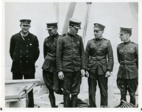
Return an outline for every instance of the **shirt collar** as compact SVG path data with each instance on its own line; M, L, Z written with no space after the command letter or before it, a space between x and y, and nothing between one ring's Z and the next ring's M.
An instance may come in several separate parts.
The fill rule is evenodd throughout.
M68 32L67 34L71 37L72 37L76 36Z
M102 40L102 36L101 38L95 38L96 41L98 41Z
M21 30L20 32L21 36L24 37L28 36L29 32L27 34L23 34Z
M57 33L56 35L52 36L49 37L51 38L57 38L59 34Z
M128 44L132 41L128 40L130 41L124 42L124 44Z

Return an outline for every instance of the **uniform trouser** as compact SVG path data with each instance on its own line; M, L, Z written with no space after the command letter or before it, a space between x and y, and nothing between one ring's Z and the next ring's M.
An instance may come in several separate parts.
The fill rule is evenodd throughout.
M138 83L138 79L126 79L118 78L117 81L117 85L120 90L121 94L121 100L127 101L126 100L126 95L128 90L130 97L130 103L134 104L135 106L136 102L135 97L135 93L137 89Z
M21 79L23 78L24 75L24 80L25 79L34 79L35 77L34 73L28 73L24 74L20 73L13 73L13 78L14 80L18 79L16 80ZM31 90L28 94L29 102L28 107L34 107L34 103L33 94L33 90Z
M80 91L81 78L81 74L80 71L78 72L64 72L64 82L63 86L64 90L63 92L64 96L64 107L77 107L77 97ZM71 97L70 99L70 95L71 93Z
M90 73L89 76L88 80L89 88L89 101L90 107L96 107L96 93L97 79L98 81L98 87L99 85L101 96L100 94L101 98L101 104L99 105L103 106L107 106L108 104L108 92L107 94L108 87L107 86L108 82L108 78L105 77L105 73L104 75L98 75L98 72L97 69L95 73Z
M53 88L54 84L53 82L54 78L54 76L53 72L44 71L43 69L43 79L47 88L48 88L49 92L49 98L51 106L52 107L56 107L55 101L55 97Z

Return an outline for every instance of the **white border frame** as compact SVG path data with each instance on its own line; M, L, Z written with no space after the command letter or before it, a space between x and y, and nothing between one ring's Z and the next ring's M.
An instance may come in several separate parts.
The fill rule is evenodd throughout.
M130 108L123 109L121 108L116 108L118 109L112 108L76 108L71 109L59 108L55 109L49 108L40 108L30 109L26 108L20 109L16 108L5 108L5 104L4 93L5 90L4 85L5 80L4 76L5 72L5 37L4 39L5 35L5 15L4 17L5 11L5 2L49 2L49 0L2 0L2 1L0 0L0 6L2 9L2 11L0 11L1 18L0 19L1 23L2 23L0 31L1 38L0 39L0 79L1 77L0 90L0 107L2 107L2 110L11 111L19 110L22 111L27 111L25 110L32 111L30 110L35 111L68 111L125 111L123 112L130 111L141 111L142 107L142 92L141 87L142 89L142 83L140 79L142 79L142 77L140 73L142 73L142 69L139 69L139 92L138 90L139 98L138 100L139 104L139 108L134 109ZM141 33L142 25L142 0L109 0L69 0L67 1L63 0L57 1L59 0L55 0L51 2L137 2L139 3L138 16L139 16L138 21L138 29L139 29L138 33L138 37L139 53L139 68L141 68L142 60L140 57L142 57L142 31Z

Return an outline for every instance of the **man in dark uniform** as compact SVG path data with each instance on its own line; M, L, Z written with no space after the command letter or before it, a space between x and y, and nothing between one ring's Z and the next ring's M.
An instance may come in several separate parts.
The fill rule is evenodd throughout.
M120 38L123 43L120 43L117 48L117 52L118 60L119 64L120 64L117 76L117 85L120 90L121 96L121 100L120 105L116 106L117 107L121 107L123 103L122 104L122 100L126 101L126 95L128 90L130 97L130 103L134 104L135 106L136 102L135 97L135 93L137 89L138 83L138 44L135 43L130 41L130 37L132 33L132 29L130 28L122 28L121 26L120 34Z
M101 107L105 107L104 108L108 106L108 95L107 91L108 87L107 88L108 81L108 77L111 76L111 73L113 69L114 60L113 59L113 52L112 47L110 41L102 37L103 32L105 27L104 25L98 23L94 23L94 32L95 38L92 39L88 41L86 48L85 54L86 58L86 63L87 67L86 74L89 78L88 77L89 91L89 101L90 107L96 107L95 95L96 93L97 80L98 80L98 84L100 89L101 97Z
M58 80L58 75L56 71L56 64L55 60L56 62L55 56L56 58L56 46L58 38L60 37L57 31L58 27L57 26L57 22L53 22L55 23L47 23L47 28L49 35L46 39L45 37L43 49L44 57L45 59L42 67L43 71L43 78L46 85L49 91L49 98L51 105L51 107L56 107L55 96L54 97L54 92L55 90L58 94L62 94L62 90L59 88L58 83L59 85Z
M58 75L59 79L65 80L64 81L63 87L64 103L64 107L76 107L77 105L77 97L80 91L81 77L81 73L83 77L85 74L85 59L83 43L82 38L81 36L77 35L78 31L80 28L81 22L75 19L70 19L69 26L69 32L59 39L57 43L57 48L56 59ZM70 95L71 93L71 97L70 99Z
M30 24L31 20L27 19L23 19L19 21L21 22L20 28L21 26L21 30L20 32L16 34L11 37L10 46L10 55L12 60L13 60L11 72L12 72L13 77L14 81L16 79L22 79L24 75L24 79L34 79L35 77L35 63L39 56L39 45L38 40L36 36L29 32L30 26ZM34 107L33 90L31 90L28 95L29 97L29 103L28 107Z

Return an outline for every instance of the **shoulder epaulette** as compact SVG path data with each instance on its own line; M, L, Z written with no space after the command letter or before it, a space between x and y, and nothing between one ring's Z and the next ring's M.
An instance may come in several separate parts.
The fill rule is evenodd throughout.
M108 41L111 41L105 38L101 38Z
M130 43L138 45L136 44L138 43L133 42Z
M123 44L125 43L121 43L119 44L117 45L119 46Z

